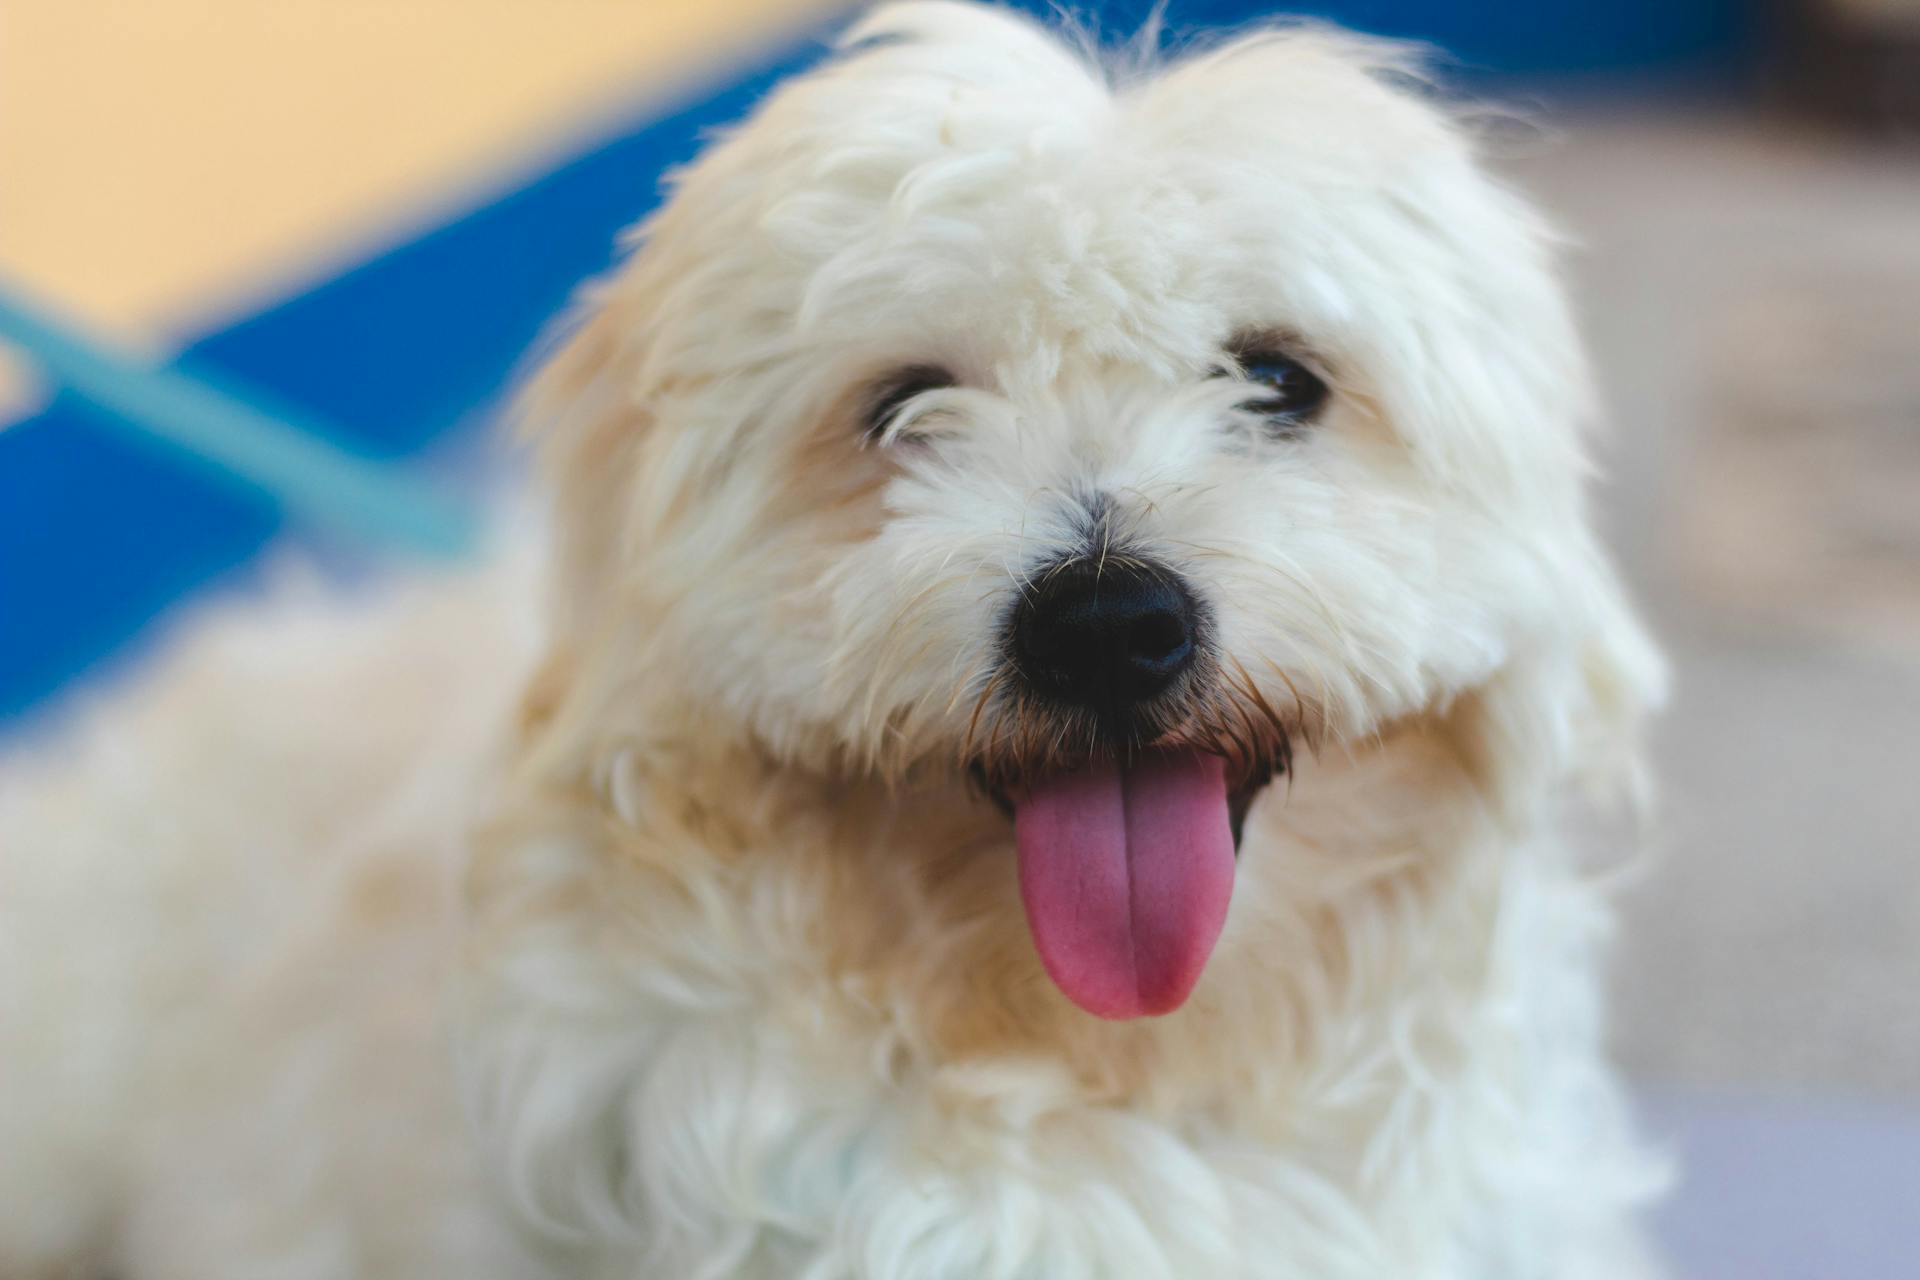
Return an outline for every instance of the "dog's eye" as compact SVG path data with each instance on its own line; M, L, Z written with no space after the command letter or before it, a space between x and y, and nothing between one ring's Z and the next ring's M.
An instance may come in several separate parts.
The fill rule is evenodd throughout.
M1235 350L1234 354L1244 380L1255 388L1254 394L1240 405L1246 411L1262 415L1278 428L1289 429L1310 423L1322 411L1330 393L1327 384L1301 361L1283 350L1264 344L1248 344Z
M864 435L869 442L878 442L900 411L907 403L923 393L955 386L958 381L950 371L938 365L917 364L897 369L875 384L867 396L863 425Z

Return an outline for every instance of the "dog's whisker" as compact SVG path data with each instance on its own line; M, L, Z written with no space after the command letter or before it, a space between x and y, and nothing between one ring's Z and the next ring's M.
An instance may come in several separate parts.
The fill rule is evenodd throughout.
M986 678L991 663L983 662L974 667L964 680L952 682L955 689L944 709L943 715L950 717L967 695L968 691L978 686L979 682ZM950 666L950 672L957 667L965 655L956 655L954 662Z

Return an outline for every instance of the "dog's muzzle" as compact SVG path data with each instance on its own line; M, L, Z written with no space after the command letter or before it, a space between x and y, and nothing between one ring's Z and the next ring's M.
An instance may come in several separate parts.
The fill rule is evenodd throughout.
M1246 807L1287 757L1287 732L1255 690L1238 698L1220 679L1210 613L1181 575L1152 558L1127 552L1062 559L1027 582L1005 625L1003 651L1013 682L971 764L983 789L1012 816L1022 902L1040 960L1063 994L1089 1012L1108 1019L1152 1016L1176 1010L1196 984L1224 924Z

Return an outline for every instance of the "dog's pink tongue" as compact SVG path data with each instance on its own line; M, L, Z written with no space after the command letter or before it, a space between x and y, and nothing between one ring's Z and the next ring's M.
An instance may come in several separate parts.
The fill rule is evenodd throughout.
M1223 763L1219 757L1183 754L1147 757L1128 766L1102 765L1041 781L1015 809L1021 887L1029 924L1044 967L1065 994L1088 1012L1114 1019L1169 1013L1183 1003L1200 976L1226 918L1235 865Z

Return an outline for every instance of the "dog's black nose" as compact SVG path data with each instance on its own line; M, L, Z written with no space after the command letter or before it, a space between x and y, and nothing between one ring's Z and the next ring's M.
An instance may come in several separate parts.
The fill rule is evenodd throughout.
M1197 614L1189 593L1173 572L1136 561L1100 563L1097 559L1075 559L1039 573L1027 589L1013 619L1011 641L1017 668L1028 684L1041 694L1109 716L1123 714L1165 690L1195 660Z

